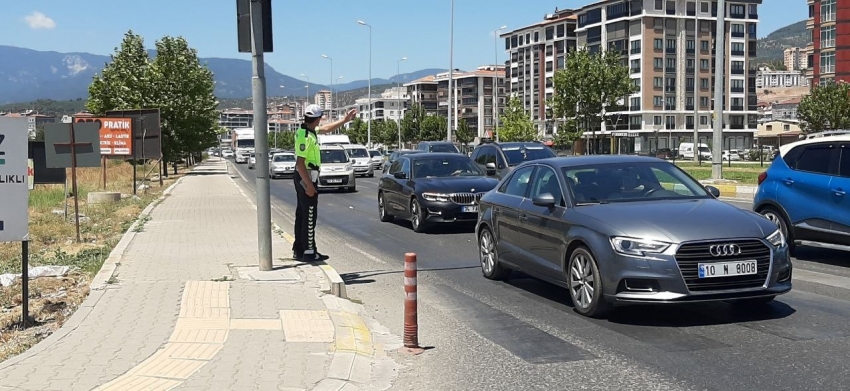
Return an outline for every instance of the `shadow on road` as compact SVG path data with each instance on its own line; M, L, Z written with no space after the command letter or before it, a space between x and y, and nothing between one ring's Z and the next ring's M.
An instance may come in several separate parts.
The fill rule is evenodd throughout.
M847 253L842 251L803 246L797 246L794 257L795 259L814 263L845 268L850 267L850 257L848 257Z
M600 323L613 323L633 326L666 327L678 328L773 320L785 318L795 313L795 309L782 301L780 295L776 300L766 306L746 306L739 303L725 302L619 306L604 320L594 320ZM533 295L547 300L553 307L567 310L574 307L567 289L535 279L519 272L513 272L505 283Z
M423 235L454 235L474 233L475 231L475 222L466 222L462 223L455 223L435 224L429 225ZM393 220L392 224L405 229L411 230L412 228L411 222L397 217Z
M394 274L401 275L403 274L403 270L377 270L373 271L357 272L344 273L340 275L346 284L365 284L377 281L368 277L374 277L374 276ZM445 268L418 268L416 272L429 272L444 271L459 270L476 269L480 267L476 265L474 266L455 267Z

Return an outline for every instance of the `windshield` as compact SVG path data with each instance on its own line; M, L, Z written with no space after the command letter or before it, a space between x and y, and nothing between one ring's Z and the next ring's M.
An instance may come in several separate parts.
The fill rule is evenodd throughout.
M699 151L702 152L710 153L710 149L706 147L699 147Z
M244 139L240 140L237 140L237 148L251 148L255 147L254 139Z
M575 167L564 167L564 174L572 184L572 193L579 204L586 203L598 203L640 201L656 199L688 199L709 197L708 193L696 182L675 165L665 162L631 162Z
M520 147L503 147L502 149L506 157L509 166L515 166L523 162L548 158L557 156L550 148L543 146L522 146Z
M344 150L336 149L329 150L321 150L321 163L345 163L349 162L348 157Z
M291 162L296 160L294 155L291 155L288 154L284 155L274 155L273 160L275 162Z
M380 151L374 150L370 150L372 151L369 151L371 157L381 157L382 155Z
M455 145L447 143L443 143L441 144L431 144L429 147L429 151L432 152L459 153L459 151Z
M425 158L413 160L412 174L413 178L438 178L458 176L484 176L485 174L472 160L455 158Z
M365 148L354 148L352 149L347 149L348 155L353 158L357 158L370 157L369 153L368 152Z

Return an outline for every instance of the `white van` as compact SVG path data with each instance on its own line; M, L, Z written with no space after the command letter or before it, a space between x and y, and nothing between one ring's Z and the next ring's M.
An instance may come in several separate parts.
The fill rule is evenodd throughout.
M317 136L317 140L320 145L344 145L351 144L349 137L347 135L337 134L321 134Z
M686 142L679 144L678 150L679 157L686 160L693 160L694 156L694 143ZM711 160L712 158L711 150L709 148L707 144L702 143L698 145L699 155L701 160Z

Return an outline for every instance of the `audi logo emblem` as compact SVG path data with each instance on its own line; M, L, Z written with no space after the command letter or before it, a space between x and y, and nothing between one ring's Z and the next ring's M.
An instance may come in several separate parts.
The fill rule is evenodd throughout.
M713 245L709 247L709 251L712 256L717 257L726 257L731 256L740 255L742 251L738 245L734 244L725 244L721 245Z

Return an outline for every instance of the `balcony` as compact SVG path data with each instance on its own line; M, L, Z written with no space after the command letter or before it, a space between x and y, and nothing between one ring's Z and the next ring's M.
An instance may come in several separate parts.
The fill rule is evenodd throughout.
M694 110L694 105L692 104L685 106L685 110L691 111Z
M742 50L732 50L731 53L731 55L736 56L744 56L745 54L746 53Z
M736 69L731 69L731 74L736 75L743 75L745 74L745 70L743 68L740 68Z
M744 106L742 105L732 105L731 108L732 111L744 111Z
M695 54L695 49L693 48L687 48L686 50L686 54Z
M676 14L676 10L674 7L673 9L667 8L666 13L668 15L674 15Z
M641 71L641 67L632 67L631 69L631 73L640 73Z
M730 13L730 18L735 19L746 19L747 15L744 13Z
M744 92L744 88L742 87L731 87L731 89L730 89L732 93L742 93Z
M666 52L668 54L675 54L676 52L676 48L674 47L666 47L665 53Z
M686 73L689 74L694 74L695 70L695 68L693 67L690 67L686 68Z
M694 124L692 123L686 123L685 128L689 130L693 130L694 128Z
M696 16L696 9L692 10L690 10L690 9L686 11L687 16Z
M734 31L730 33L733 38L743 38L745 37L745 33L743 32L736 32Z
M631 105L630 107L629 105L629 110L632 111L639 111L641 110L641 106L639 105Z
M629 126L629 130L639 130L643 127L642 126L640 123L634 124L636 123L630 123Z
M676 73L676 68L674 67L666 67L665 70L668 73Z
M665 89L666 92L676 92L676 87L674 86L667 86Z
M687 86L686 88L686 92L692 92L694 91L694 87L692 86Z
M745 124L730 124L730 129L737 130L741 130L745 129Z

